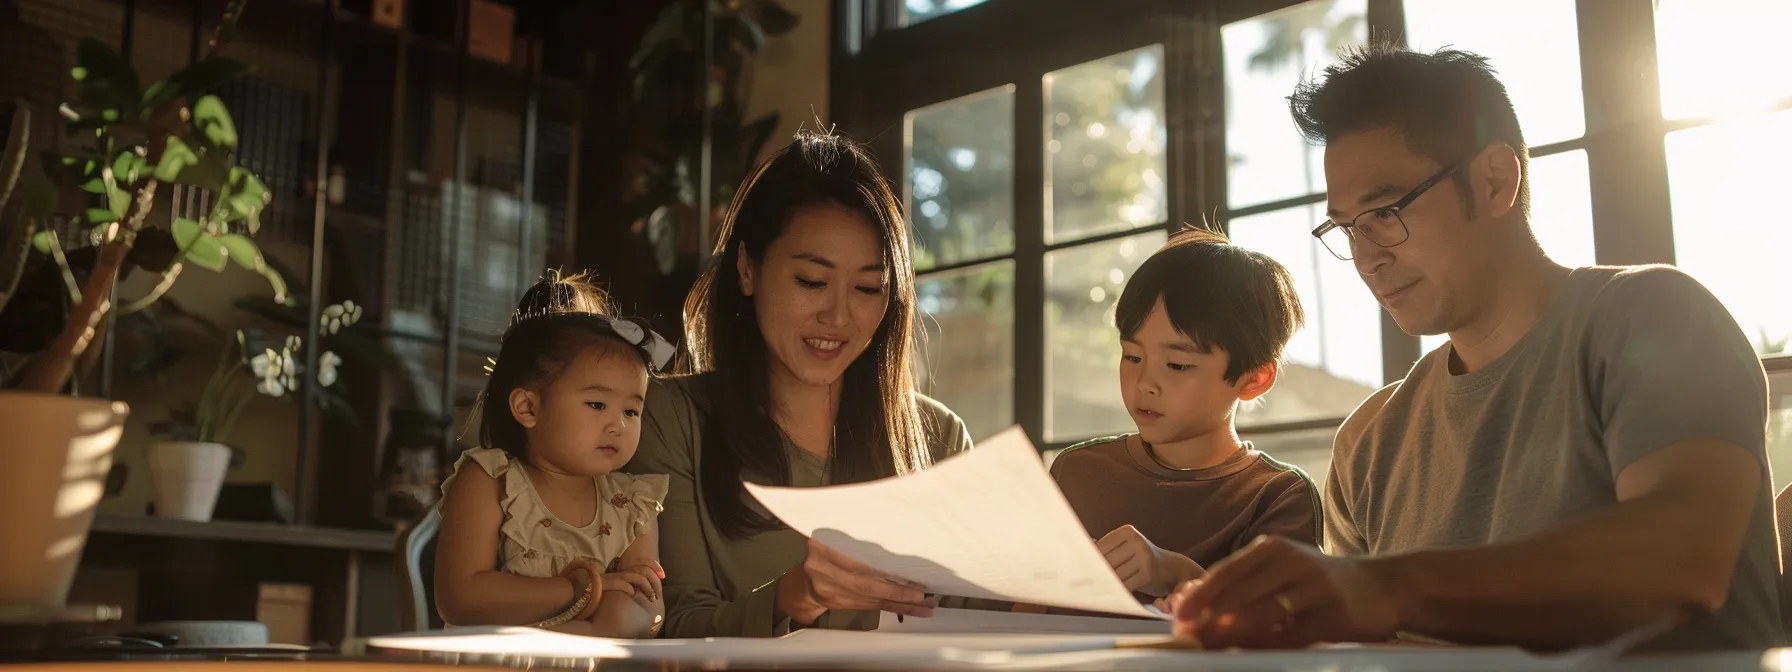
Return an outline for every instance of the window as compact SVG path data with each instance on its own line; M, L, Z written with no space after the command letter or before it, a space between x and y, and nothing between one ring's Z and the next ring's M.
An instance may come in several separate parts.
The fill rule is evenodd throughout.
M1337 52L1399 27L1414 50L1457 48L1486 56L1510 94L1529 147L1531 231L1548 257L1571 268L1607 261L1677 263L1705 283L1728 307L1776 372L1775 428L1787 426L1785 386L1792 368L1792 312L1774 293L1792 231L1772 224L1772 203L1792 165L1792 79L1768 75L1792 54L1778 27L1792 23L1792 3L1745 0L1657 0L1653 3L1511 0L1489 15L1478 0L1279 0L1228 4L1140 0L1153 11L1097 16L1084 0L864 0L868 27L835 77L842 129L901 158L905 201L913 226L924 345L915 362L923 390L956 409L979 438L1016 422L1053 448L1132 427L1118 396L1112 307L1125 283L1175 224L1217 220L1236 243L1277 258L1294 277L1308 322L1287 347L1282 377L1273 393L1240 409L1239 430L1263 449L1321 475L1329 462L1331 425L1403 369L1415 348L1437 348L1446 338L1399 334L1349 263L1336 260L1310 234L1325 210L1324 150L1300 137L1286 99L1298 84L1337 62ZM1655 94L1632 54L1638 49L1657 49L1662 115L1646 114ZM1771 449L1792 459L1787 433ZM922 30L883 30L925 21L938 22ZM1397 15L1400 26L1372 25Z
M1784 105L1792 98L1792 78L1784 75L1784 64L1792 61L1792 41L1785 39L1785 27L1792 24L1792 3L1749 0L1657 0L1655 22L1662 111L1667 119L1714 117Z
M1351 264L1337 260L1309 232L1324 219L1323 149L1307 142L1294 125L1285 99L1299 82L1336 61L1336 52L1367 40L1366 3L1362 0L1317 0L1222 27L1226 99L1227 201L1232 210L1226 228L1234 243L1265 253L1279 262L1294 276L1307 325L1291 339L1284 357L1285 368L1274 390L1257 402L1240 408L1238 424L1242 427L1344 417L1383 382L1379 307Z
M1774 195L1785 190L1792 163L1785 152L1792 151L1792 79L1770 74L1792 58L1792 44L1782 38L1782 27L1792 20L1792 5L1731 0L1661 0L1657 3L1656 30L1663 116L1668 119L1700 118L1697 125L1668 133L1665 140L1675 262L1697 278L1725 304L1762 356L1792 354L1792 312L1776 284L1786 279L1785 252L1792 249L1792 233L1775 218Z
M958 412L976 439L995 434L1013 422L1014 332L1014 262L1003 258L1014 253L1013 198L1014 177L1013 86L1003 86L905 114L906 176L904 189L917 269L918 355L914 363L921 390Z
M1792 230L1772 214L1777 208L1770 196L1784 191L1792 174L1792 110L1670 133L1666 140L1676 264L1697 278L1725 304L1761 355L1792 353L1792 312L1781 285L1792 278L1783 260L1792 246Z
M1580 138L1585 130L1579 60L1578 26L1575 3L1558 0L1502 0L1499 11L1476 11L1487 7L1481 0L1403 0L1408 45L1415 50L1430 51L1447 47L1469 51L1488 58L1508 92L1529 145L1536 147Z
M1132 421L1121 400L1118 378L1120 336L1113 322L1113 311L1122 290L1136 268L1168 239L1165 231L1155 230L1123 238L1062 249L1047 253L1045 338L1047 358L1048 410L1045 435L1048 441L1071 440L1125 432L1133 429Z
M1270 255L1289 270L1301 301L1307 325L1290 340L1284 355L1284 368L1274 389L1257 402L1241 407L1237 421L1240 426L1274 424L1344 417L1383 383L1379 306L1350 263L1336 259L1308 232L1325 218L1323 205L1313 204L1232 219L1228 227L1234 243Z
M1120 400L1118 385L1119 338L1111 315L1127 277L1168 238L1163 228L1168 209L1165 150L1167 142L1161 45L1154 45L1052 72L1044 75L1047 185L1045 239L1057 247L1046 254L1044 339L1047 356L1045 436L1048 441L1071 440L1126 431L1133 425ZM1147 230L1118 239L1108 235L1142 229Z
M1152 46L1048 74L1045 78L1047 96L1049 193L1047 241L1060 240L1127 229L1163 222L1167 216L1168 198L1164 175L1167 132L1163 119L1164 101L1161 46Z
M918 110L907 115L907 209L913 224L915 267L919 270L1011 253L1013 249L1013 88L1004 87Z
M1007 85L906 113L905 194L913 230L924 347L916 365L923 390L955 409L977 437L987 436L1014 422L1015 334L1018 329L1042 329L1046 343L1044 435L1048 441L1075 440L1131 427L1116 388L1119 342L1110 315L1127 278L1165 239L1168 198L1162 45L1151 45L1038 75L1045 133L1038 140L1047 177L1039 221L1015 223L1015 86ZM1036 277L1021 279L1015 259L1017 224L1048 245ZM1017 325L1014 297L1019 282L1038 282L1045 300L1043 324Z
M1771 470L1774 476L1774 493L1792 485L1792 372L1782 371L1769 376L1769 422L1767 434L1767 451Z
M1317 0L1226 26L1222 29L1226 102L1227 200L1232 209L1324 193L1323 150L1306 142L1293 123L1286 98L1304 78L1335 62L1338 49L1362 44L1367 40L1366 0Z
M981 4L988 0L903 0L903 25L912 25Z
M959 414L976 440L993 435L1014 423L1012 384L1014 376L1014 294L1015 270L1013 260L1001 260L976 266L920 276L917 282L917 310L923 337L917 344L916 375L923 393L929 394Z

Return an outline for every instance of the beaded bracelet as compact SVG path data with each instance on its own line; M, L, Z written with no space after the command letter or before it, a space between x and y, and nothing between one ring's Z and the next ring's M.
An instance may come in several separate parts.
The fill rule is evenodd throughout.
M585 582L581 593L571 606L559 614L544 620L534 623L529 627L544 628L551 628L573 620L582 614L593 598L593 582Z

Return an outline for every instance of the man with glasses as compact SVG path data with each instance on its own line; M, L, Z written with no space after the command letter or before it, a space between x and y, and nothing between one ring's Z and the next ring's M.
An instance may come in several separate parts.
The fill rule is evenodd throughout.
M1546 258L1531 232L1526 146L1508 96L1484 58L1453 49L1423 54L1380 45L1352 53L1290 97L1294 119L1307 137L1326 146L1329 218L1313 231L1338 258L1352 264L1386 311L1409 334L1448 334L1450 342L1420 359L1405 379L1374 394L1340 427L1325 491L1326 551L1280 539L1260 539L1173 595L1177 632L1210 646L1286 647L1321 641L1378 641L1398 638L1553 649L1624 639L1654 650L1759 649L1783 645L1771 484L1765 452L1766 380L1752 346L1723 306L1696 281L1669 266L1564 269Z

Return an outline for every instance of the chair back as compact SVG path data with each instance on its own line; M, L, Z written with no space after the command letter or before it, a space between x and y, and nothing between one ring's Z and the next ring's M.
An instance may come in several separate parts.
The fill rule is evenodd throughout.
M1782 621L1789 635L1792 635L1792 578L1788 577L1788 563L1792 563L1792 484L1776 494L1774 508L1781 563L1781 570L1779 586L1781 614Z
M433 605L434 556L441 518L437 507L431 507L425 515L398 535L396 570L398 574L399 610L401 628L406 632L442 628L442 622Z

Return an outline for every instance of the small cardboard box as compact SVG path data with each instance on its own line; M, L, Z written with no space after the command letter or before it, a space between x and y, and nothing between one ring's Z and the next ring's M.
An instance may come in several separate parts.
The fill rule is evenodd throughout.
M265 582L259 585L259 596L256 619L267 627L270 643L307 646L311 645L310 636L310 622L313 591L311 585Z

